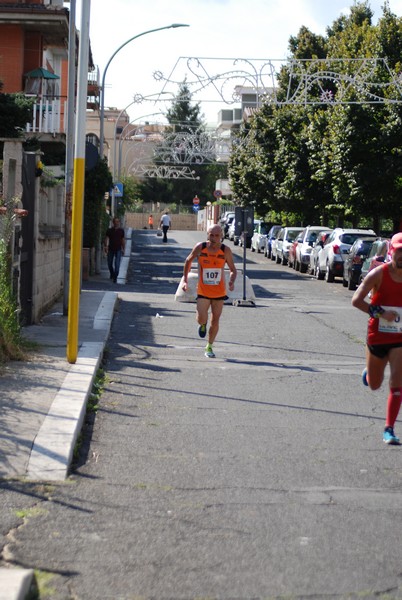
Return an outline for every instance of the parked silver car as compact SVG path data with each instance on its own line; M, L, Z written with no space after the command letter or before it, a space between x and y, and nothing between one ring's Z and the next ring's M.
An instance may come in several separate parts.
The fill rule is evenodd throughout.
M303 273L307 272L310 264L310 257L313 250L313 246L316 241L318 236L321 231L331 231L331 228L320 226L307 226L297 238L297 244L295 250L295 254L294 269Z
M279 232L277 237L276 237L274 246L272 249L272 255L278 264L281 263L284 265L286 265L288 261L289 251L289 246L293 243L297 236L303 229L302 227L283 227Z
M329 283L334 281L335 277L343 277L344 260L344 256L351 247L356 239L363 237L370 237L377 238L376 234L373 230L357 229L351 229L335 228L326 241L322 250L318 255L317 276L318 279L325 279Z

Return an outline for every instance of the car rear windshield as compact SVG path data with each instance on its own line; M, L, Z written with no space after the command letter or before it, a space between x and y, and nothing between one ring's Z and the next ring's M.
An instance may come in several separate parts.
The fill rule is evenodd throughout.
M363 235L367 235L368 234L356 233L348 233L344 234L340 234L340 241L345 244L352 245L356 239L363 237ZM372 238L375 238L374 234Z
M370 241L368 240L363 240L357 251L357 254L368 254L374 242L374 240Z
M300 230L288 230L287 235L286 237L287 241L294 241L299 234L300 234Z

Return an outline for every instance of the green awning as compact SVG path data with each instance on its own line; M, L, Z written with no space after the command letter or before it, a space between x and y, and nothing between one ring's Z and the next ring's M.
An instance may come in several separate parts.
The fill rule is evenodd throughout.
M38 79L60 79L60 77L41 67L33 70L25 74L24 77Z

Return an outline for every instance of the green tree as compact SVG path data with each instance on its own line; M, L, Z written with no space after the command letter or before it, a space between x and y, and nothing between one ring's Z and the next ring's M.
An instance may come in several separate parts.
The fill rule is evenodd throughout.
M216 179L227 177L227 165L215 162L215 147L203 121L199 103L193 104L192 97L189 87L185 81L179 86L178 94L166 114L169 126L166 130L162 143L155 150L154 161L156 165L162 165L177 169L184 168L192 172L193 177L186 179L175 178L147 180L141 189L144 202L165 204L187 211L192 210L192 201L195 195L199 197L202 205L213 198Z
M95 167L85 173L84 217L83 238L83 246L90 248L97 247L103 234L102 228L105 222L105 193L110 191L112 187L112 176L108 168L106 159L99 159Z
M31 121L33 100L25 97L23 94L7 94L1 93L3 85L1 81L0 83L0 137L10 137L8 138L20 137L22 131L25 131L26 123Z
M343 15L327 28L327 37L316 36L304 27L289 42L290 62L282 68L278 78L277 107L265 106L250 120L249 127L256 130L247 147L240 145L234 148L229 167L229 176L236 195L262 202L268 209L273 206L285 216L307 221L320 219L323 224L341 224L345 219L354 224L370 219L379 231L378 213L386 218L396 214L395 227L400 215L400 193L402 185L401 159L402 135L401 121L402 115L400 86L402 38L402 20L391 13L387 0L383 7L383 15L376 27L372 23L372 13L368 2L354 2L349 15ZM309 96L305 107L295 105L302 100L302 93ZM386 102L373 102L377 97L385 95ZM322 105L322 97L331 99L335 101ZM326 70L334 75L333 79L321 73ZM266 185L266 201L261 198ZM294 102L295 106L285 104Z
M192 104L192 95L186 81L185 81L180 84L178 93L170 108L166 111L166 118L171 126L171 130L177 133L184 132L198 132L203 125L203 116L201 113L200 103Z
M134 177L130 175L125 176L121 176L121 182L123 185L123 197L121 209L121 212L130 211L135 212L142 204L142 184Z

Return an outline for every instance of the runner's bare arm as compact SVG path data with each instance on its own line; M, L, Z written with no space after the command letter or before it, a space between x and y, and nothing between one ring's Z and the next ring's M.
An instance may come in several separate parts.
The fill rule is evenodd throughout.
M356 308L367 314L369 309L370 303L366 302L366 298L371 290L377 290L382 280L382 264L368 273L362 282L357 289L352 298L352 305Z
M190 271L193 262L199 255L201 251L202 243L200 243L195 245L191 252L187 257L184 264L183 277L183 282L182 289L187 292L188 286L188 275Z
M375 292L380 287L382 280L383 265L380 265L368 273L352 297L352 305L368 315L370 304L365 299L371 291ZM397 315L393 310L386 310L381 315L381 317L388 321L393 321Z
M234 263L233 255L231 249L226 246L225 247L225 259L230 271L229 282L228 286L230 291L233 291L236 278L237 274L237 270Z

